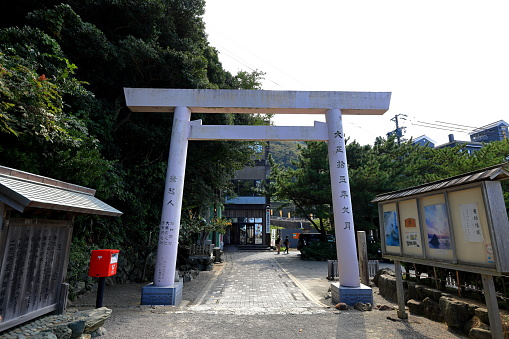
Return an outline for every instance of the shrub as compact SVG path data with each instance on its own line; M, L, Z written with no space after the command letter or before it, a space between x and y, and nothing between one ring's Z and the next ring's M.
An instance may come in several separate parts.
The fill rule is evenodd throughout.
M333 260L337 259L336 247L334 243L326 242L318 242L308 245L301 249L301 260Z

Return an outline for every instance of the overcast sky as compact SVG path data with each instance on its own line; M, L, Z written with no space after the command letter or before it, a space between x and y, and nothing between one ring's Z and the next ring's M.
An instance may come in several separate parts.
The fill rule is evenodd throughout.
M509 101L509 21L507 17L509 6L507 1L430 0L424 1L398 0L321 0L307 1L285 0L206 0L205 24L210 44L216 48L224 68L230 72L259 70L265 73L264 90L348 91L392 92L390 110L382 116L343 116L345 133L362 144L372 144L377 136L384 136L396 126L391 119L398 114L406 114L406 119L399 124L406 127L406 138L427 135L439 144L447 143L449 134L453 133L456 140L469 140L468 131L502 119L509 123L508 107ZM312 125L313 120L325 121L323 116L298 116L278 115L275 121L277 125Z

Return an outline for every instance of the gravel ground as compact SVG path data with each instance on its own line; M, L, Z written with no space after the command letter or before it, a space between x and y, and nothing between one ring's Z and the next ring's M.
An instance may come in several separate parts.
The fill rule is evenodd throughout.
M198 277L192 281L184 284L183 293L183 302L178 306L140 306L142 284L126 284L106 287L103 305L113 309L112 317L105 323L106 334L103 339L120 338L267 338L275 336L282 336L288 338L408 338L464 338L464 336L448 331L446 324L434 322L425 318L410 315L408 320L398 320L395 310L362 312L355 310L337 311L326 297L331 282L326 279L327 262L302 261L298 256L298 251L285 255L275 256L274 252L266 255L273 255L280 267L308 293L323 305L323 313L291 314L291 310L284 310L283 314L264 314L255 312L247 315L208 309L201 311L196 309L193 304L202 300L207 287L213 282L227 263L215 264L214 271L200 273ZM81 309L95 307L95 293L91 293L69 306ZM386 305L396 308L395 304L386 300L378 294L378 290L374 287L373 292L375 305Z

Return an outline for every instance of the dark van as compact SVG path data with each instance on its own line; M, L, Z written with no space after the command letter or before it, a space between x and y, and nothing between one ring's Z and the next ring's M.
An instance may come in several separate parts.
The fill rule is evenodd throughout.
M299 236L298 242L297 249L300 250L306 246L307 246L312 243L320 242L321 240L321 234L319 233L300 233ZM334 243L335 239L333 235L327 235L327 239L329 243L330 242Z

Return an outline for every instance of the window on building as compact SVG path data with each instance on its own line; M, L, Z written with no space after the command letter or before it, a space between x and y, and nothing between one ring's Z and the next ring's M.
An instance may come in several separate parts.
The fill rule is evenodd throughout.
M238 239L236 239L236 242L241 245L250 244L263 244L263 218L240 218L232 218L232 227L236 228L239 231L235 234L238 234Z
M508 139L509 137L509 126L501 126L501 139Z
M473 141L478 141L487 140L488 138L487 134L484 132L483 132L473 135Z

